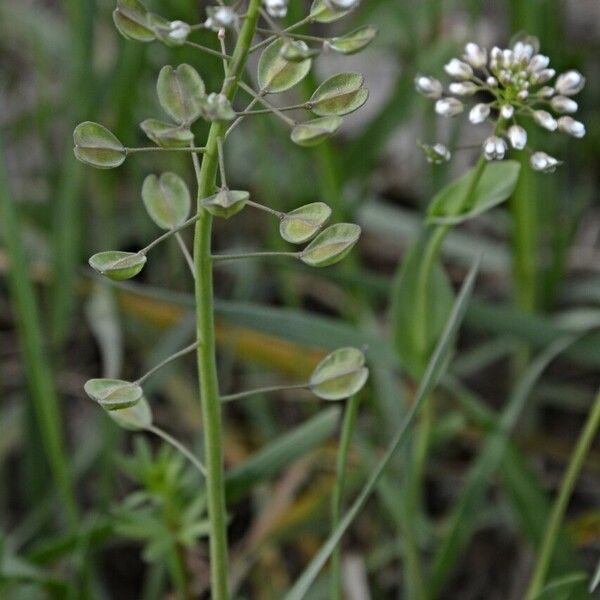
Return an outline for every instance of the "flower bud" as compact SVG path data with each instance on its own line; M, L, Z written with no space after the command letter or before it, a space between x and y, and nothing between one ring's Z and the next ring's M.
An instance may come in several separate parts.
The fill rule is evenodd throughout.
M472 42L465 45L463 59L474 68L480 69L486 66L487 60L487 51L478 45Z
M556 73L554 69L542 69L544 70L538 71L531 76L531 81L536 84L541 84L545 83L554 77Z
M208 17L205 23L205 27L214 31L217 31L231 27L235 24L238 19L238 15L231 7L223 6L211 6L206 9Z
M551 98L554 96L555 92L554 88L553 88L549 86L544 86L538 90L536 94L538 97L546 99Z
M558 76L555 86L558 93L562 95L569 96L579 93L583 88L585 84L585 79L582 74L575 70L571 70Z
M527 61L531 59L535 51L534 47L530 44L522 41L517 41L513 48L514 58L518 61L523 60Z
M451 93L458 95L472 95L478 91L479 87L475 83L467 81L462 82L454 82L449 85L449 89Z
M278 18L282 18L287 15L288 5L288 0L263 0L263 3L267 12L271 17Z
M455 116L459 114L463 111L464 107L463 103L459 99L449 97L438 100L435 105L435 109L436 113L442 116L451 117Z
M563 116L558 119L558 127L560 131L569 135L576 138L583 138L586 132L585 125L581 122L576 120L569 116Z
M487 85L494 88L498 86L498 81L495 77L491 76L488 76L486 80Z
M490 108L489 104L479 103L474 106L471 110L469 114L469 121L474 124L478 124L482 123L486 120L490 113Z
M190 25L185 22L178 20L171 22L169 26L169 31L167 37L173 42L177 44L183 44L189 35L191 31Z
M522 127L518 125L512 125L508 130L507 135L511 145L514 149L518 150L522 150L526 146L527 140L527 134L526 130Z
M560 164L558 160L544 152L537 151L530 158L530 165L535 171L539 171L545 173L551 173L555 171L556 167Z
M524 90L519 91L517 95L517 98L522 101L526 100L528 98L529 94L529 93L527 90L523 89Z
M578 106L577 102L568 97L564 96L555 96L551 101L551 105L554 110L559 113L574 113L578 110Z
M448 63L444 67L446 72L452 77L459 79L470 79L473 75L473 71L470 65L458 59L454 58Z
M501 107L500 112L502 118L507 119L511 119L514 113L514 109L513 105L509 104L506 104Z
M533 117L536 123L542 127L550 131L555 131L558 127L558 123L550 113L544 110L537 110L533 112Z
M494 70L500 66L500 62L502 57L502 50L496 46L491 49L490 55L490 67Z
M506 68L512 66L514 59L514 54L512 50L508 49L503 49L501 57L501 61L502 65Z
M542 54L538 54L533 57L529 63L528 67L529 71L534 72L540 71L547 68L550 62L549 56L540 55Z
M496 136L489 136L484 142L483 147L484 157L488 160L502 160L504 157L507 149L507 145L505 141L501 138Z
M443 87L440 81L432 77L423 75L416 75L414 82L417 92L429 98L435 99L439 99L443 92Z
M426 159L429 163L436 164L440 164L449 161L451 157L451 153L446 146L440 143L433 145L434 146L423 144L422 143L421 147L425 153Z

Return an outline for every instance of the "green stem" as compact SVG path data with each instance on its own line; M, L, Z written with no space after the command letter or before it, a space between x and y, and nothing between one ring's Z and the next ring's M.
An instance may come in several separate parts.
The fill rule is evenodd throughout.
M212 260L216 262L221 262L230 260L234 260L252 258L279 257L299 258L302 253L300 252L289 252L269 251L264 252L255 252L234 254L216 255L211 256Z
M135 384L140 385L155 373L162 368L168 364L189 353L197 349L199 343L195 342L168 357L156 365L142 376L136 380Z
M283 391L302 389L308 389L308 384L305 383L301 384L288 385L276 386L269 386L248 390L233 394L221 396L221 402L229 402L249 397L254 395L268 393Z
M199 215L195 215L183 223L171 229L154 240L137 253L144 255L157 245L163 241L167 239L193 224L199 219Z
M563 518L577 479L582 469L586 457L600 427L600 393L598 393L583 429L572 454L549 520L541 546L538 561L527 592L526 599L533 600L542 589L554 551Z
M204 147L179 147L167 148L159 146L151 146L147 147L140 147L126 148L126 155L144 152L176 152L199 153L204 153L207 149Z
M207 475L206 468L193 454L193 453L184 446L177 440L169 434L157 426L152 425L146 428L146 431L153 433L168 443L189 460L202 475L206 477Z
M338 525L341 516L349 451L356 423L360 401L360 395L354 395L348 400L344 415L337 458L336 477L331 509L331 527L333 532ZM332 553L331 558L330 581L331 579L330 596L331 600L342 600L341 548L339 544Z
M211 596L215 600L227 600L229 596L228 587L228 549L227 545L222 420L216 360L214 317L213 279L211 249L212 216L200 205L200 201L214 193L218 161L217 140L223 137L227 127L225 123L215 122L211 126L201 167L197 172L198 182L198 203L199 219L196 224L194 241L196 317L197 340L199 344L197 354L204 433L204 439L207 475L206 480L210 528ZM234 97L238 82L246 61L259 16L260 0L250 0L246 17L234 50L222 91L231 101Z

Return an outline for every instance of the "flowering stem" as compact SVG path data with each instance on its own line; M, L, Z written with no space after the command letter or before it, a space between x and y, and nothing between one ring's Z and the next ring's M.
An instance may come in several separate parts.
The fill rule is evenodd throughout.
M572 454L549 520L541 546L538 561L527 592L526 600L532 600L537 597L543 586L555 547L562 520L575 484L583 466L585 459L590 448L600 427L600 391L596 397L589 415Z
M227 124L216 122L211 125L201 168L196 157L194 165L198 181L198 205L199 219L196 224L194 241L196 317L196 329L198 344L197 354L200 383L200 397L203 417L208 511L210 524L211 597L215 600L225 600L229 599L228 584L228 553L226 527L226 508L224 478L222 421L216 361L212 262L211 249L212 217L200 204L201 200L214 193L218 162L218 140L224 136ZM234 97L238 82L248 55L259 16L260 0L250 0L247 15L238 38L221 92L231 101Z

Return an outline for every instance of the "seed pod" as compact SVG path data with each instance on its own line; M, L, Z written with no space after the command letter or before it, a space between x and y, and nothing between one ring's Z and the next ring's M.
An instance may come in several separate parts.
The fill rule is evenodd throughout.
M422 148L425 154L426 159L429 163L436 164L440 164L449 161L451 158L451 153L447 147L440 143L433 145L421 144L421 148Z
M156 39L156 36L152 26L151 15L139 0L118 0L117 6L113 12L113 21L118 30L125 38L142 42L150 42Z
M175 125L154 119L147 119L140 124L140 126L149 139L161 147L168 148L175 148L188 147L193 140L193 135L189 128Z
M301 253L300 258L305 264L315 267L323 267L331 265L343 259L357 242L360 236L361 229L358 225L350 223L341 223L330 226L320 233Z
M344 115L353 112L362 106L367 100L369 93L367 89L363 87L364 77L358 73L341 73L331 77L321 84L313 94L309 102L312 111L316 114L321 116L336 115Z
M142 399L143 391L139 385L126 381L117 379L92 379L85 382L84 389L87 395L108 411L121 409L131 407Z
M90 266L99 273L113 280L118 281L129 279L137 275L143 268L147 259L144 254L119 251L106 251L93 255L88 261Z
M316 235L327 221L331 215L331 208L323 202L315 202L298 208L285 214L280 224L280 233L283 239L291 243L300 244L307 242Z
M175 69L171 66L164 66L160 72L157 83L157 94L161 105L165 112L178 123L188 125L194 122L200 115L202 111L202 106L206 96L204 82L196 70L188 64L181 64Z
M202 117L206 120L210 122L220 121L225 122L235 119L236 114L228 98L223 93L210 93L204 100L202 104Z
M298 124L292 129L291 136L292 141L298 145L308 147L317 145L335 133L340 127L343 121L342 117L335 115L322 117Z
M182 225L185 221L190 211L191 201L189 190L184 180L176 174L168 172L162 174L159 178L153 174L147 176L143 182L142 191L142 198L147 211L152 220L161 228L169 230Z
M316 56L320 53L318 49L311 49L303 40L290 40L285 41L281 48L280 53L285 60L291 62L301 62Z
M87 121L80 124L76 127L73 134L74 144L74 153L77 159L96 168L107 169L120 166L125 160L127 154L127 150L114 134L103 126L97 123Z
M152 424L152 414L151 409L146 399L143 396L135 405L128 408L117 410L113 410L107 413L120 427L132 431L142 431L148 429Z
M331 38L328 42L328 46L336 52L346 55L352 55L358 53L369 45L373 40L378 32L377 28L371 25L365 25L354 30L342 36Z
M245 206L250 196L249 191L222 189L218 193L202 200L201 204L208 212L214 216L228 219L232 216L240 212Z
M350 10L345 10L337 6L332 6L328 0L314 0L310 9L309 17L316 22L323 23L330 23L342 18L350 12Z
M339 349L329 354L317 365L310 378L309 385L312 392L320 398L326 400L338 400L345 399L359 392L363 387L368 379L369 371L365 364L365 356L360 350L350 347Z
M504 139L500 137L492 135L487 138L484 142L483 147L484 157L488 160L503 160L505 156L507 149L507 145Z
M308 58L299 62L286 60L281 53L286 40L281 38L271 43L263 52L259 60L258 69L258 81L261 91L268 93L279 93L287 90L293 87L303 79L309 73L312 63L312 59Z

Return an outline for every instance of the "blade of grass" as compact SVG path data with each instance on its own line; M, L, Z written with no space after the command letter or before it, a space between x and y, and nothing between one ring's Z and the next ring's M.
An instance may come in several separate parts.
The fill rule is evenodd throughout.
M0 138L0 223L3 227L4 238L11 265L9 272L9 285L20 338L24 354L25 369L33 405L38 422L46 454L67 520L72 527L76 524L78 516L72 475L66 453L59 406L50 368L45 357L43 348L44 334L42 330L37 299L29 278L29 269L24 250L16 207L11 195L4 159L4 150Z
M284 600L300 600L304 598L324 565L333 552L348 528L366 503L378 481L398 449L405 440L422 404L440 379L447 356L447 351L455 336L463 317L474 286L475 277L479 266L479 261L475 261L459 293L439 342L432 356L419 386L414 403L409 413L407 414L383 457L351 507L311 561L300 577L286 595Z

